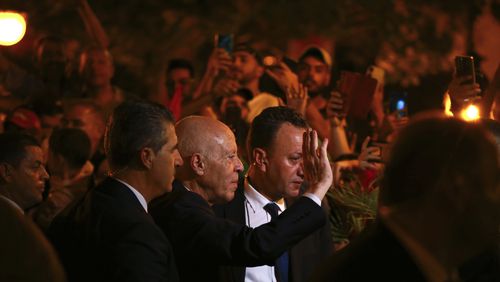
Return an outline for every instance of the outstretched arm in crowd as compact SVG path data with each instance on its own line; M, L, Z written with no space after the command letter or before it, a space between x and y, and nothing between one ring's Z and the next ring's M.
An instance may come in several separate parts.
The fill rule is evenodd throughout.
M80 16L84 23L87 34L88 34L93 42L100 47L108 49L109 45L109 39L94 11L93 10L86 0L77 0L77 10Z
M214 83L216 78L220 75L228 72L231 66L232 62L230 55L225 50L220 48L214 49L209 58L206 70L199 84L193 94L193 99L196 99L205 94L211 93L214 87Z
M193 94L193 100L182 107L182 116L186 116L194 114L201 111L206 115L211 116L215 116L215 114L209 105L214 102L216 98L236 91L239 86L235 81L222 78L216 84L215 82L217 78L219 78L228 72L232 63L230 56L224 49L215 48L209 58L206 70L199 84Z

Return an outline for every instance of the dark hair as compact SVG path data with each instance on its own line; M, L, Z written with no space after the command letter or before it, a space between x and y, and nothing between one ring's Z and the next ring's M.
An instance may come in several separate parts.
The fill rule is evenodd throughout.
M189 72L191 77L195 77L193 76L195 75L194 68L191 62L185 59L179 59L173 59L169 61L168 66L166 72L167 75L172 71L176 69L187 69Z
M426 118L409 124L406 128L402 130L391 151L390 159L386 166L380 192L380 203L386 205L392 205L405 202L409 200L417 200L428 195L442 195L450 197L468 197L477 192L477 188L485 189L492 186L493 181L498 181L498 169L497 150L484 128L477 124L467 123L461 120L441 117L442 118ZM458 192L458 187L465 187L466 194Z
M0 134L0 163L7 163L15 167L17 167L20 163L26 156L26 152L25 148L29 146L33 146L40 147L40 145L36 139L33 136L26 134L14 132Z
M91 147L90 140L85 132L79 129L73 128L66 128L62 129L57 129L53 131L49 140L49 150L55 154L62 156L67 162L69 167L73 169L79 169L89 160L91 152Z
M53 99L45 97L37 99L33 101L33 109L36 114L40 117L45 116L52 116L64 113L63 108L60 101ZM50 95L45 95L48 96Z
M262 66L263 64L262 59L263 61L263 57L261 53L255 48L254 47L252 42L246 41L248 42L240 42L236 44L234 48L233 53L238 52L245 52L253 56L258 64Z
M134 165L139 151L146 147L152 148L156 153L162 146L167 143L166 134L165 122L170 123L174 122L172 115L164 106L156 103L140 100L129 100L124 102L115 109L110 119L106 128L105 139L105 149L110 165L112 169L118 169Z
M255 117L251 125L247 140L247 151L249 158L252 154L254 148L269 148L275 138L278 131L283 124L288 123L296 127L303 128L307 128L306 122L300 115L290 108L280 106L278 107L271 107L264 110L259 115Z

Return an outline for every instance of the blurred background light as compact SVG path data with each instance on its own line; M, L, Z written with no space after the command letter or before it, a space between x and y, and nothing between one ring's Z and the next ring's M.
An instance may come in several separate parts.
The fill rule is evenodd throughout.
M15 44L19 42L24 36L26 31L26 21L24 17L19 13L11 11L0 11L0 45L6 46L10 46Z

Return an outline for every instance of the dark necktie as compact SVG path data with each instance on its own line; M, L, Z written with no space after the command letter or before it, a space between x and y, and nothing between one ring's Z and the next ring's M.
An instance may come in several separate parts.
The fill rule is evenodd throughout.
M276 260L275 267L275 273L278 281L281 282L288 282L288 278L289 270L288 272L289 264L289 259L288 252L286 251ZM280 209L276 203L268 203L264 208L270 215L271 216L271 220L273 220L278 216L278 212Z

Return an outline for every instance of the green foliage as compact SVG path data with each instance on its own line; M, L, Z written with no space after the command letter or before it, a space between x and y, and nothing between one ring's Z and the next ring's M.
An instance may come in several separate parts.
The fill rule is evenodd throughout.
M377 211L378 192L377 181L371 184L369 189L364 189L356 174L351 172L344 172L344 181L341 186L330 189L326 196L331 209L329 218L332 228L332 237L334 242L347 241L361 232L367 224L375 219Z

